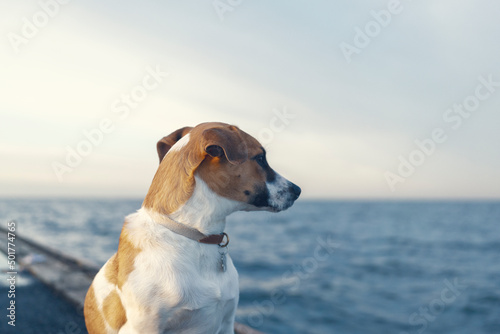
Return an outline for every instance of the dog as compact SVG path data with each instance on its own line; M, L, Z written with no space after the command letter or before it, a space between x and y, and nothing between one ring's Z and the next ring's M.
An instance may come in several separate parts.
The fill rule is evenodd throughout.
M227 251L229 237L225 234L226 216L236 211L249 211L264 210L278 212L289 208L300 195L301 189L274 171L267 162L265 150L256 139L235 126L223 123L212 122L190 127L184 127L161 139L156 145L160 163L141 208L137 212L126 217L120 236L118 250L106 263L95 277L87 293L84 306L85 321L89 334L110 333L204 333L234 333L234 320L239 297L238 274Z

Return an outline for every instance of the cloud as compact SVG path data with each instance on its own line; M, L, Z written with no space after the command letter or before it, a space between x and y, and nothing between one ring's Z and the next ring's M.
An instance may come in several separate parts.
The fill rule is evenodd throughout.
M270 159L278 171L301 184L307 197L393 197L500 196L496 171L500 163L494 145L500 138L495 126L500 117L496 111L499 97L495 95L483 104L419 171L393 195L382 178L384 171L395 168L399 157L415 149L415 139L424 139L436 126L443 126L443 112L473 92L479 75L491 74L500 81L497 64L500 5L486 5L452 0L436 3L401 1L405 9L348 64L339 50L338 43L353 40L355 26L363 27L371 18L370 11L386 8L387 1L366 3L350 2L319 2L306 6L298 3L278 2L267 3L243 2L221 22L210 3L179 2L115 3L94 1L69 3L16 55L5 38L0 60L5 66L1 69L0 86L3 95L0 115L1 151L9 162L0 167L1 195L19 194L82 195L96 194L110 196L129 191L131 196L142 196L154 172L156 159L154 145L159 138L180 127L210 120L232 122L258 138L275 116L273 110L287 108L296 117L265 146L271 151ZM114 119L115 129L63 183L59 184L50 166L53 161L64 161L68 146L75 147L84 137L83 132L98 126L101 120L108 117ZM124 119L117 118L112 109L113 102L130 92L144 78L146 66L157 66L171 73L167 80ZM0 13L6 32L20 32L23 17L29 18L40 9L39 4L15 4Z

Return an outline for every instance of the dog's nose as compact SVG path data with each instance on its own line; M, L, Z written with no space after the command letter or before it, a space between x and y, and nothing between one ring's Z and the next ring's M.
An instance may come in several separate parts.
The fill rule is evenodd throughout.
M293 200L295 200L300 196L301 192L301 188L298 186L292 183L291 182L291 187L290 187L293 194Z

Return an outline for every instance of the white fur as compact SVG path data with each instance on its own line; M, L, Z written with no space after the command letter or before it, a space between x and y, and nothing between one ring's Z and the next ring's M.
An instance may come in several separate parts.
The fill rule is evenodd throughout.
M273 182L267 182L266 184L269 194L269 204L273 210L280 211L286 209L292 205L294 201L294 198L292 198L292 194L289 190L290 186L290 182L286 179L280 175L276 173L276 176Z
M199 243L171 231L154 220L159 216L142 207L138 212L127 217L124 227L131 242L142 251L134 259L134 269L129 275L119 294L123 305L127 313L127 322L118 333L221 333L234 333L234 317L239 297L238 275L231 259L227 253L227 271L223 273L220 269L218 246ZM241 203L221 197L211 191L203 180L196 178L196 185L192 197L170 217L208 234L223 232L225 225L225 217L232 212L239 209ZM104 282L104 266L97 278L99 286L110 287L110 282ZM98 298L101 305L104 296Z
M209 188L207 184L200 178L195 176L196 185L193 194L186 203L175 212L169 216L176 221L194 228L205 234L216 234L224 231L226 222L226 217L233 212L244 209L245 203L240 202L219 196Z
M168 155L168 153L181 150L189 141L190 139L190 133L188 133L185 135L172 146L167 153Z

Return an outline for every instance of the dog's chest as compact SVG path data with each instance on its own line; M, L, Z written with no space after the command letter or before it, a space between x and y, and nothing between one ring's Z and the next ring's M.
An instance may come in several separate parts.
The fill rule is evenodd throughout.
M151 324L161 331L177 329L196 329L205 330L214 326L214 333L227 318L231 318L237 305L239 292L237 272L229 256L225 259L227 268L225 272L221 269L218 246L193 244L190 240L178 240L146 249L137 256L134 262L134 270L130 273L128 283L123 288L123 296L131 294L130 308L147 307L147 314L155 316L147 318L157 320L157 324ZM143 312L137 312L139 319Z

